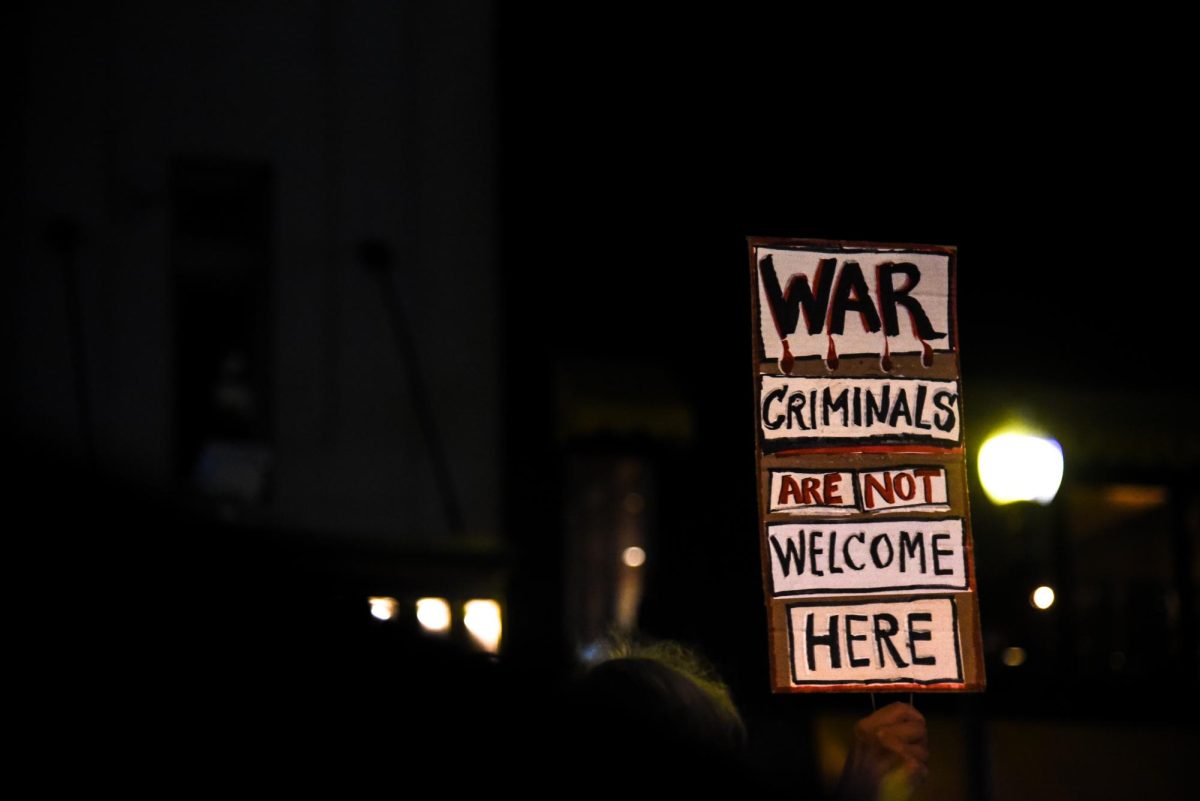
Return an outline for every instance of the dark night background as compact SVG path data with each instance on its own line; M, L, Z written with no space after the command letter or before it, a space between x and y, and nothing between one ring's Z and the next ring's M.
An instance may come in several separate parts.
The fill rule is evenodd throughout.
M635 592L640 630L697 645L720 669L766 751L794 749L797 772L819 783L847 721L870 710L866 698L771 697L756 530L747 234L957 245L959 323L969 470L986 433L1018 416L1054 434L1066 453L1065 484L1051 507L993 507L972 475L972 509L989 689L982 697L922 696L936 753L926 798L1133 797L1178 793L1197 742L1182 701L1196 694L1200 443L1183 377L1194 361L1192 210L1178 199L1195 171L1170 56L1120 66L1030 35L994 54L952 36L845 43L842 28L737 19L558 17L485 3L356 2L19 5L9 32L16 122L12 129L8 315L9 562L29 691L43 709L27 722L31 747L65 737L96 752L107 721L201 732L218 703L230 741L248 744L304 704L350 726L334 694L375 710L353 726L399 743L429 725L439 738L507 736L530 688L561 680L572 657L621 618L619 594ZM501 601L505 679L440 671L446 655L399 621L375 624L366 597L394 596L408 618L418 596ZM637 541L649 555L635 582L617 565L617 545ZM1047 613L1031 610L1027 594L1041 582L1056 586L1060 602ZM355 681L382 667L389 703ZM349 744L303 752L355 762ZM1002 650L1019 645L1029 658L1006 667Z

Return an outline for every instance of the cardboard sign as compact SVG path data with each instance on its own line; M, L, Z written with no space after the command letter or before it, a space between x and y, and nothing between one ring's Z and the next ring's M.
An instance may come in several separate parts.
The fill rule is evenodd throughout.
M750 238L761 553L772 650L771 673L775 691L980 691L985 685L967 496L955 307L956 254L953 248Z

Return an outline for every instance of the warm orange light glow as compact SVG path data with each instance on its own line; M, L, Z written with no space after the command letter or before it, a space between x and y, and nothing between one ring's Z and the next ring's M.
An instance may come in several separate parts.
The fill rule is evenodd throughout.
M1168 495L1166 488L1159 486L1135 485L1111 485L1104 490L1104 499L1113 505L1135 510L1146 510L1163 506L1167 503Z
M416 613L418 621L425 630L434 633L444 633L450 630L451 622L451 611L449 603L443 598L429 597L418 599L416 606Z
M488 599L469 600L464 606L464 624L476 641L487 651L493 653L498 653L502 633L501 608L497 601Z
M397 609L397 603L395 598L387 597L369 597L371 615L377 619L384 621L390 620L395 616Z
M1004 665L1008 667L1018 667L1025 663L1027 656L1026 651L1022 648L1013 646L1005 649L1001 655L1001 660Z

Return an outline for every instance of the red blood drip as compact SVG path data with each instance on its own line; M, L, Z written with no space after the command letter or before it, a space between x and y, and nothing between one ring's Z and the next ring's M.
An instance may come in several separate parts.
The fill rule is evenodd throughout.
M921 340L923 348L922 365L928 368L933 366L934 355L932 346L927 342Z
M828 348L826 360L827 367L831 370L836 370L839 364L839 359L832 335L828 335Z
M890 353L890 345L885 335L884 344L884 350L880 362L882 370L886 372L890 372L893 365Z
M783 354L779 360L779 368L783 374L790 374L794 363L794 358L790 350L787 339L782 339Z

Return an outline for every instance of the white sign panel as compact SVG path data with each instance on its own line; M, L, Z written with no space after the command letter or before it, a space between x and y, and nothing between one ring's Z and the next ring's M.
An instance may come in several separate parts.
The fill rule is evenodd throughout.
M793 684L877 684L898 683L931 684L963 681L955 602L950 598L917 598L892 601L805 603L790 604L787 609Z
M803 472L781 470L772 472L770 488L770 511L783 512L799 515L818 514L847 514L857 511L855 475L848 471Z
M761 432L766 446L774 442L801 441L806 444L827 440L837 441L926 442L957 444L960 438L959 392L957 382L940 380L853 378L803 378L780 376L762 376L760 387Z
M945 468L925 466L923 467L895 468L857 473L857 489L860 506L863 511L872 512L900 508L915 510L949 510Z
M867 522L817 522L767 524L766 533L771 569L771 584L774 597L797 595L832 595L921 590L940 591L968 589L964 527L960 517L941 520L908 520L896 519Z
M843 357L909 353L928 354L953 351L950 300L949 256L943 254L897 250L825 251L818 249L757 249L760 332L765 358Z

